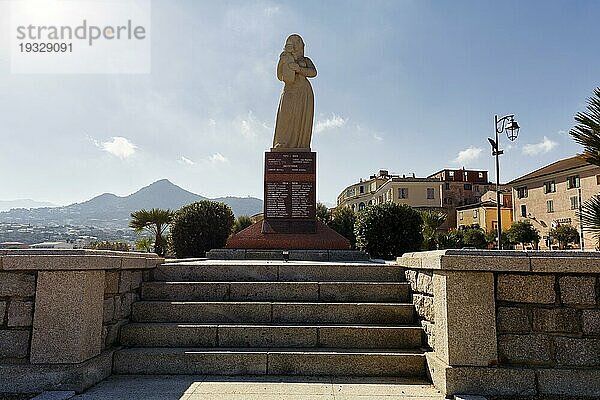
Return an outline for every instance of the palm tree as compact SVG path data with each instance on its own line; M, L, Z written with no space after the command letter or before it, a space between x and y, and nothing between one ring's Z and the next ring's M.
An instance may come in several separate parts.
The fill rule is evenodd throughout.
M588 99L587 112L578 112L574 118L578 124L568 132L574 139L578 143L584 146L584 151L582 155L588 163L600 166L600 86L593 91L595 96Z
M166 241L163 235L171 222L173 214L170 210L167 210L154 208L148 211L144 209L132 212L129 226L139 233L145 230L153 234L155 238L154 245L155 253L161 256L165 255L165 245Z
M591 198L582 204L581 211L577 216L581 218L583 229L589 231L593 233L597 240L597 247L600 247L600 196L596 195Z
M432 250L436 248L435 238L437 232L440 227L445 221L448 216L444 213L439 211L431 210L425 210L419 212L423 221L422 229L423 239L423 250Z
M581 155L588 163L600 166L600 86L594 90L594 96L588 99L587 108L587 112L578 112L575 117L577 125L571 129L569 133L574 139L578 143L584 146L584 150ZM583 229L592 232L597 239L600 246L600 195L596 195L581 205L581 217Z

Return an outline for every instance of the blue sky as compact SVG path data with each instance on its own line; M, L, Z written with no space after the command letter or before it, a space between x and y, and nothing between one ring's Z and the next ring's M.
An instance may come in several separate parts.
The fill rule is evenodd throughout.
M2 173L1 200L29 198L63 204L82 201L106 191L124 195L163 177L189 190L210 197L226 195L262 197L263 152L269 148L282 84L275 78L275 66L287 34L300 33L306 42L306 55L315 62L319 75L311 81L315 94L315 129L312 146L318 154L318 200L332 205L342 188L383 168L398 174L425 176L446 167L486 168L495 180L488 138L493 135L493 115L514 113L522 128L518 140L512 143L502 138L501 178L503 182L580 151L567 133L594 88L600 85L597 17L600 13L600 2L592 1L287 1L152 1L151 74L11 74L6 29L0 39L0 169ZM0 26L8 24L7 2L0 2Z

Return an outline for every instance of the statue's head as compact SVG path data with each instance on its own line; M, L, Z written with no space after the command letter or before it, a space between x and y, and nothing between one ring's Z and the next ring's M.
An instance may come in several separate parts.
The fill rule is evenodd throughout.
M304 56L304 43L301 37L297 34L291 34L286 40L285 47L284 45L285 50L292 53L295 59L300 58Z

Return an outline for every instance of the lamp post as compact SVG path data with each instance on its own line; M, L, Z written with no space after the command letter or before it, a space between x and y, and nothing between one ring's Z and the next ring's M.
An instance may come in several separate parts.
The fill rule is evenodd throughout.
M518 135L520 127L514 119L514 114L512 114L499 118L496 114L494 118L495 134L495 139L487 138L492 148L492 156L495 156L496 168L496 189L497 211L497 244L498 250L502 250L501 237L501 233L502 229L501 224L501 204L500 200L501 196L499 174L499 156L503 154L503 150L499 150L499 135L505 131L509 140L514 141Z

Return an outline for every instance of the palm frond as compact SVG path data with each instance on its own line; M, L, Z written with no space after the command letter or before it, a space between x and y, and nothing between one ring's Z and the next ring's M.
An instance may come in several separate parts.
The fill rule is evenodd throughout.
M594 90L594 96L588 99L587 106L587 111L583 112L578 112L575 117L577 125L570 130L569 133L575 141L584 147L584 151L581 155L587 162L600 166L600 86Z
M583 228L585 231L592 232L596 237L600 237L600 195L595 195L588 200L582 204L580 214L578 211L577 216L581 218Z

